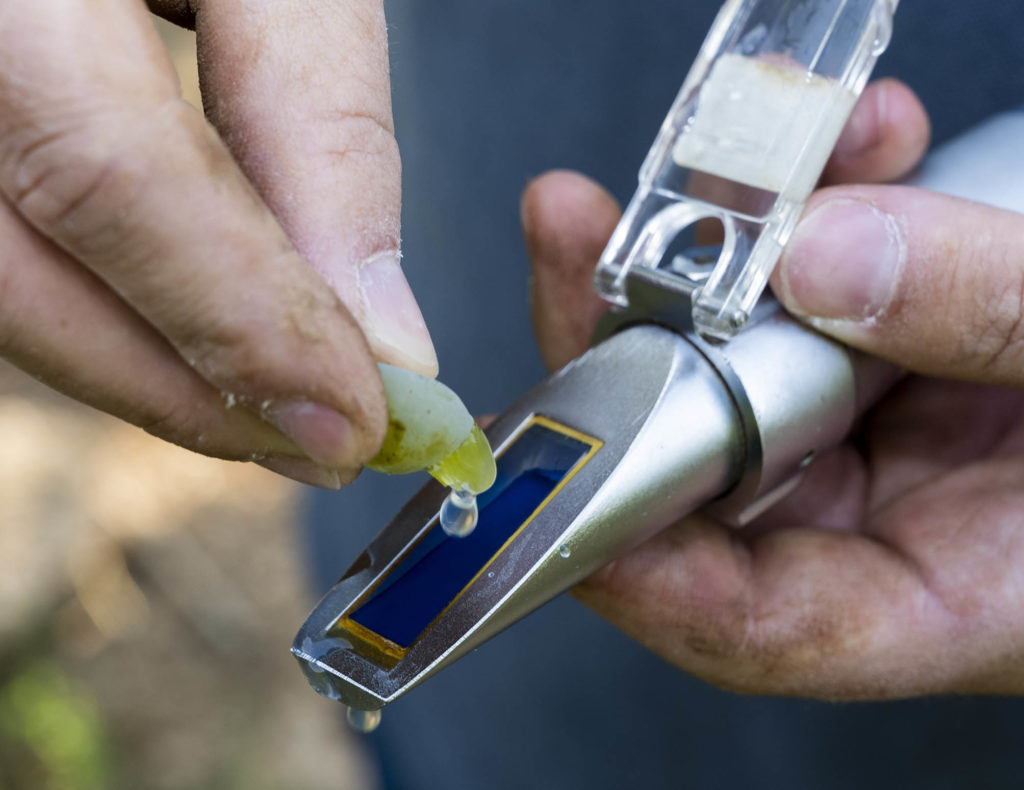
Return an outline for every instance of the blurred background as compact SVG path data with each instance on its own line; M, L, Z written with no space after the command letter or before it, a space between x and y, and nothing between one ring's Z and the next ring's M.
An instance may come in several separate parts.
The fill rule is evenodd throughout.
M343 725L340 706L312 695L287 649L312 600L298 554L299 487L254 466L213 461L158 441L139 430L63 398L0 361L0 665L0 789L5 790L233 789L360 790L369 786L367 765L355 737ZM155 20L173 56L187 100L199 106L194 34Z
M286 651L313 601L367 542L417 481L367 475L343 495L311 495L261 469L201 459L56 395L0 364L0 790L132 789L191 790L364 790L372 785L368 744L387 787L423 790L776 787L845 790L920 787L947 790L1020 787L1024 709L1019 699L941 699L852 706L731 696L676 671L572 601L560 598L390 708L380 729L363 742L343 727L340 707L314 696ZM624 200L635 186L637 168L719 2L576 0L481 4L463 0L388 0L397 122L406 181L403 227L409 275L441 355L444 377L478 413L499 410L542 373L529 336L523 256L516 211L519 190L530 177L556 165L589 171ZM936 0L900 6L897 41L878 71L907 78L932 110L937 142L1024 97L1024 32L1018 0ZM161 24L189 101L199 104L193 36Z

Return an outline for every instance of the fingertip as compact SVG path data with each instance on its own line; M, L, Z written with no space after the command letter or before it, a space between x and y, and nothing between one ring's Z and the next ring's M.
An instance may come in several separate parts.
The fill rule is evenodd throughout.
M257 465L275 473L297 482L310 485L327 490L339 490L343 484L339 472L319 465L313 461L299 457L275 456L256 461Z
M858 101L836 146L825 172L826 183L854 182L876 183L894 180L906 175L919 163L929 144L931 133L930 122L925 108L912 90L899 80L884 78L868 86Z
M529 182L523 192L520 209L524 233L528 238L540 235L562 234L568 232L599 236L603 236L602 245L616 224L621 213L618 203L610 193L595 181L575 171L555 170L544 173Z
M532 180L524 190L521 201L521 218L524 235L534 274L542 278L550 276L560 281L571 281L570 288L575 291L582 280L588 283L602 251L621 216L621 211L615 198L599 184L583 175L572 171L560 170L546 173Z
M345 468L358 466L366 457L368 448L363 447L362 436L349 418L333 408L317 403L301 400L293 400L279 403L268 402L262 410L264 418L288 438L311 460L327 468Z

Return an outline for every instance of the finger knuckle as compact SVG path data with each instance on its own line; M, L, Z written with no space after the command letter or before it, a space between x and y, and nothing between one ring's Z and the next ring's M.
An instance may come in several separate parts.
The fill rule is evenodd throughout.
M119 180L119 173L129 174L133 168L125 151L117 146L106 131L95 124L42 133L15 152L6 163L5 181L14 185L13 203L20 213L44 231L60 234L61 230L78 231L81 218L88 216L90 204ZM93 223L89 222L84 230L91 232Z
M131 218L139 195L153 184L154 143L162 138L160 128L175 122L177 99L132 116L120 110L83 113L22 133L4 156L2 178L9 186L13 205L20 214L41 230L77 252L88 254L95 251L111 252L136 234Z
M885 685L860 663L857 657L869 655L879 635L869 618L850 607L825 604L821 601L792 602L782 610L772 612L758 611L753 613L737 664L738 668L728 679L730 689L739 693L769 693L837 699L857 699L885 696Z
M326 150L327 155L343 164L351 164L355 159L366 158L373 160L399 160L399 151L390 117L386 114L351 110L339 110L328 118L333 132L331 146Z
M181 446L190 447L194 445L197 437L201 432L195 404L173 401L169 403L163 402L153 402L141 405L131 421L146 432L156 437Z
M754 633L758 635L749 639L746 652L749 659L765 677L780 679L795 675L802 675L809 669L820 665L827 656L839 652L845 630L837 619L811 606L773 618L768 618Z
M260 335L253 328L225 318L217 321L190 321L197 329L192 335L179 337L179 342L190 365L206 379L217 386L248 391L256 389L252 384L261 374L267 375L266 351L262 353L257 339Z

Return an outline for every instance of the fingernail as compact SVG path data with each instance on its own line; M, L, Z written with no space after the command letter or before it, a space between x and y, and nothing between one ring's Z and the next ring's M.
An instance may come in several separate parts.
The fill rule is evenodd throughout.
M257 464L269 470L298 482L330 490L337 490L341 488L342 482L337 471L320 466L308 459L284 456L277 456L258 460Z
M377 254L363 262L358 269L357 282L365 307L363 328L381 360L425 375L434 376L437 372L437 357L421 313L413 294L402 272L397 251L386 251Z
M791 311L801 316L865 322L878 317L892 302L905 259L905 246L899 225L891 216L864 202L847 198L824 203L799 223L784 251L781 263L782 298Z
M294 442L297 447L310 459L320 465L331 468L351 468L359 465L357 436L349 420L343 415L331 408L318 403L303 401L271 403L263 412L263 417Z

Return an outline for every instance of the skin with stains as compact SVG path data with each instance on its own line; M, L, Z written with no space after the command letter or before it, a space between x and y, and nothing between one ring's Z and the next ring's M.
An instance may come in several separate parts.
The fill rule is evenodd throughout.
M848 442L816 458L799 490L740 532L700 515L691 515L583 582L573 594L679 668L734 692L850 700L894 698L937 693L1024 693L1024 307L1023 218L1015 214L911 189L878 185L913 168L928 140L928 121L917 99L901 84L886 79L867 89L825 175L831 186L814 195L772 282L789 308L838 338L924 375L908 376L870 411ZM583 350L602 306L591 290L588 265L599 254L618 217L614 206L598 186L575 174L553 173L532 182L523 198L524 231L533 266L534 318L546 362L560 366ZM867 258L891 254L896 265L881 271ZM870 219L879 211L885 220L874 237ZM836 186L850 179L861 186Z
M64 392L193 450L230 459L258 458L269 468L313 484L337 487L378 451L386 431L386 408L375 362L382 359L432 377L438 366L427 331L399 264L401 166L391 118L386 27L381 0L299 3L276 0L152 0L153 11L196 29L206 117L182 101L175 71L142 4L117 0L91 2L10 0L0 11L0 355ZM228 408L219 393L231 393L236 408Z

